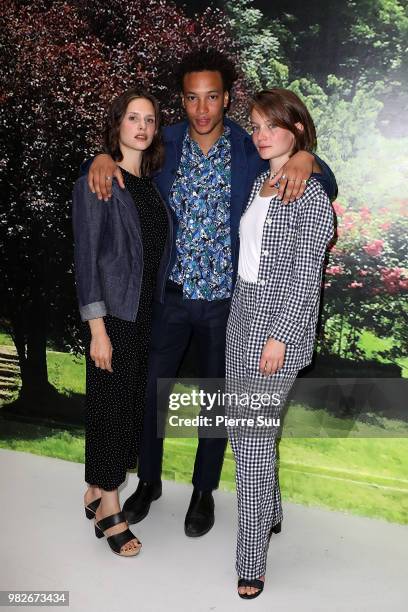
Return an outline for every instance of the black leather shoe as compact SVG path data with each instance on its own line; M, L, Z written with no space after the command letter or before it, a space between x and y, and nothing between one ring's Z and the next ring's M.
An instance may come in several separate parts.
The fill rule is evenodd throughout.
M197 489L194 489L186 516L184 526L186 535L190 537L198 537L204 535L211 529L214 524L214 499L211 491L201 491Z
M149 512L151 502L158 499L162 494L162 485L161 481L153 483L140 480L136 490L125 502L123 506L123 510L126 519L129 524L134 524L143 520Z

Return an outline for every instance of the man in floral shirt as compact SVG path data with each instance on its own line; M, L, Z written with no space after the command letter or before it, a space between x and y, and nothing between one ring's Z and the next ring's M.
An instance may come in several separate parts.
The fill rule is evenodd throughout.
M193 140L188 131L184 139L181 160L169 199L178 221L178 231L176 237L176 262L169 278L183 287L183 297L186 299L214 301L231 295L233 273L231 255L230 216L231 180L231 157L230 128L225 125L223 133L205 156L197 142Z
M238 264L238 231L240 218L255 178L269 167L259 157L248 133L224 115L230 104L230 92L236 77L235 67L226 56L212 49L201 49L188 55L177 69L178 84L187 121L165 128L163 134L166 153L165 165L154 180L174 219L174 238L167 283L154 306L152 338L144 424L138 466L139 484L137 490L125 503L123 508L129 524L141 521L148 513L152 501L160 497L162 491L161 476L163 449L163 438L157 435L157 379L176 378L183 357L193 336L198 346L200 378L225 378L225 336L231 296ZM201 536L210 530L214 522L214 503L212 491L218 487L226 444L226 438L199 437L192 481L194 488L185 520L185 534L191 537ZM324 162L311 153L301 151L293 155L273 180L279 183L279 195L287 202L303 195L305 180L312 175L320 181L330 197L334 197L337 186L332 172ZM110 197L112 176L124 187L123 178L115 162L108 155L98 155L89 170L89 186L101 199Z

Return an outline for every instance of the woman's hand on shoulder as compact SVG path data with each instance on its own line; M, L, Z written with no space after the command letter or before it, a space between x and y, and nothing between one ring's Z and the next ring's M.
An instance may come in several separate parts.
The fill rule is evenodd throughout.
M100 154L96 156L91 165L88 174L88 186L92 193L96 193L98 199L107 201L112 196L112 182L114 176L118 181L119 185L123 190L125 187L123 177L120 169L117 164L109 154Z
M267 375L273 374L282 368L283 366L286 348L286 344L272 338L269 338L264 347L261 356L259 367L262 374Z

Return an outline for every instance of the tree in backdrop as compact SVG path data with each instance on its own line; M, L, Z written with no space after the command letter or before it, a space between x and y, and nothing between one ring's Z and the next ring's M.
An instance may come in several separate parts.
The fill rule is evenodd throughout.
M0 111L3 124L0 228L3 257L0 284L2 296L2 320L9 324L20 362L23 396L33 397L49 392L47 375L46 346L47 338L51 338L57 346L63 346L68 330L74 330L74 293L72 283L72 239L70 225L70 194L80 161L89 144L86 139L91 127L97 128L100 115L100 100L92 95L96 71L101 73L100 93L109 91L108 71L102 45L88 30L75 8L59 2L17 3L8 1L1 5L2 90Z
M138 85L155 93L161 102L167 122L179 119L180 108L171 69L186 51L203 44L213 45L234 56L234 45L225 28L225 21L219 11L209 9L195 19L189 18L172 3L159 0L130 0L125 4L116 0L62 1L40 0L36 2L5 0L0 7L0 47L2 51L0 108L3 136L0 146L1 171L0 238L3 256L1 264L0 287L2 298L0 315L3 326L8 326L17 349L21 369L22 383L21 398L39 399L53 392L48 383L46 353L47 342L59 349L80 349L80 338L73 278L73 242L71 230L71 192L81 161L101 149L100 138L106 106L114 96L131 86ZM243 91L242 83L238 88L238 99Z
M149 89L159 97L167 123L178 120L181 111L170 68L192 47L207 45L219 47L242 65L244 73L236 89L232 115L245 125L248 91L271 85L288 86L299 92L313 112L318 126L321 153L329 160L339 178L341 194L346 204L356 211L363 205L380 208L396 197L407 176L406 143L401 139L391 139L384 121L390 114L390 94L399 83L407 84L403 54L406 26L406 4L393 0L375 0L375 9L358 7L348 0L337 10L356 26L347 32L341 19L333 20L334 3L330 0L323 14L312 0L307 17L303 17L304 3L292 2L290 16L275 3L262 12L249 0L222 3L227 13L208 8L198 15L186 15L180 6L160 0L96 1L4 0L0 7L0 47L2 51L0 103L3 138L0 144L2 200L0 206L0 237L3 255L0 288L3 298L0 314L2 323L9 324L19 355L23 381L23 395L47 391L46 340L58 348L77 350L80 344L72 268L72 241L70 217L70 193L82 159L101 149L99 141L105 105L119 92L135 84ZM328 35L336 26L345 39L337 45ZM371 53L381 55L381 61L367 61ZM324 51L324 38L332 51ZM403 261L390 267L404 268Z
M323 2L316 0L306 3L295 0L289 3L279 0L273 3L249 0L235 0L226 3L225 7L243 60L242 66L253 90L277 86L288 87L300 95L310 109L318 129L319 153L328 160L338 179L342 198L356 206L367 203L376 208L384 205L384 199L393 200L401 195L401 185L406 184L408 176L408 131L408 62L403 60L408 41L408 3L395 0L378 0L356 3L351 0ZM264 5L264 12L254 6Z
M291 36L280 40L291 69L291 80L310 76L322 87L326 86L327 76L332 74L347 81L349 85L342 98L354 95L354 89L363 83L372 84L385 80L385 86L380 99L385 103L380 118L380 124L387 132L395 136L408 135L408 105L407 101L408 85L408 65L406 58L408 31L408 0L310 0L306 3L302 0L273 0L257 0L256 4L274 24L276 20L290 31Z
M285 53L282 46L290 37L290 31L277 19L271 20L264 16L262 12L253 6L252 0L236 0L232 2L228 2L226 7L232 29L240 50L240 65L250 83L251 89L255 91L269 86L284 87L288 84L289 70Z
M408 139L403 122L407 115L408 64L403 61L408 31L407 3L396 0L379 0L357 3L351 1L323 3L319 1L289 3L278 0L272 3L238 0L227 3L226 9L243 58L243 68L253 89L283 86L295 91L306 103L316 123L320 155L329 162L337 177L342 205L337 203L337 211L347 211L338 218L338 241L330 256L320 331L319 346L322 353L354 358L365 357L359 342L364 329L383 337L393 338L392 346L377 354L392 361L405 356L408 330L407 311L407 283L408 269L406 236L404 232L408 211L408 200L400 189L408 180ZM392 122L396 96L401 113L397 127L398 138ZM370 251L370 243L382 239L383 247L376 253Z

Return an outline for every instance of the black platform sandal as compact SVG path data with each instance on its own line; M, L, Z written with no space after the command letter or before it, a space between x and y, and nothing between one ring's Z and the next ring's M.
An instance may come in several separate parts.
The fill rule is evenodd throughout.
M252 594L242 594L238 592L239 596L244 599L251 599L255 598L260 595L263 590L264 586L264 581L257 579L248 579L240 578L238 581L238 587L251 587L259 590Z
M85 513L87 518L90 519L94 518L95 516L96 511L100 504L101 500L101 498L97 498L86 506L85 507Z
M112 551L116 554L123 557L133 557L140 553L141 544L134 534L128 528L120 533L112 535L106 538ZM104 532L110 528L121 523L127 523L123 511L109 516L95 523L95 534L97 538L102 538L105 536ZM140 548L135 549L133 554L123 554L120 552L121 548L135 538L140 545Z

